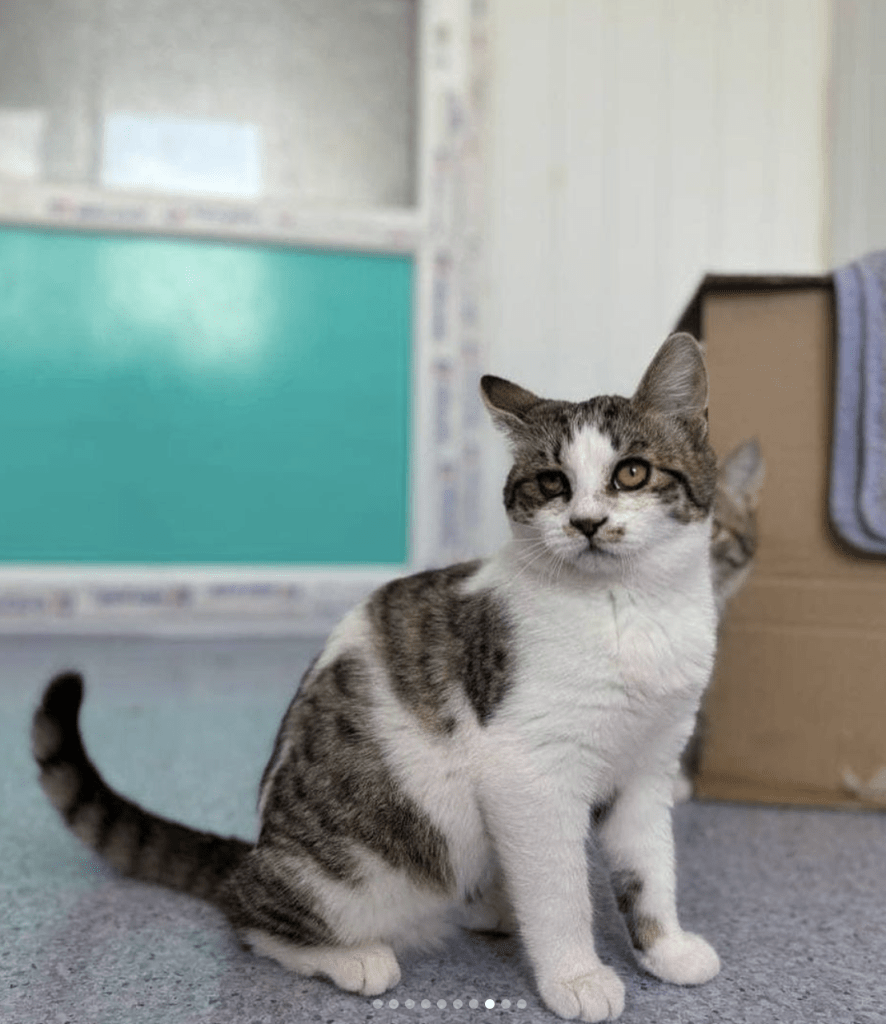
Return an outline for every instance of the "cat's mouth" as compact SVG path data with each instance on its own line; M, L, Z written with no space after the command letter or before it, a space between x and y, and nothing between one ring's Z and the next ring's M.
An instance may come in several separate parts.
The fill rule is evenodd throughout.
M610 559L616 557L616 553L604 542L596 538L589 538L580 549L574 552L573 559L577 564L586 563L593 563L602 559Z
M618 541L610 537L578 535L576 531L559 531L552 537L544 537L543 543L557 560L569 562L579 568L589 569L603 561L615 561L622 552L617 549Z
M585 556L589 555L610 557L614 556L614 552L610 549L602 544L598 541L591 539L580 554Z

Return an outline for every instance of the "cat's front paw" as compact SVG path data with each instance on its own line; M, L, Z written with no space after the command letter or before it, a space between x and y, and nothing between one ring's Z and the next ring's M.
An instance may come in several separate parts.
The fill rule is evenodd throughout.
M624 1009L625 985L613 970L601 964L587 972L571 978L553 978L539 984L540 995L548 1008L561 1017L568 1019L578 1019L588 1022L595 1022L617 1019Z
M709 981L719 973L721 965L717 953L706 940L695 934L681 932L662 937L643 953L638 954L638 960L645 969L660 979L674 984L687 985L698 985Z

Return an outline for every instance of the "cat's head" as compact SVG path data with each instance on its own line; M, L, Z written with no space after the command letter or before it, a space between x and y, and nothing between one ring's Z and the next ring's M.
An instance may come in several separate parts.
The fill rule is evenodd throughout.
M708 440L707 409L708 388L707 375L699 344L688 333L669 336L654 357L632 398L600 396L581 403L547 400L498 377L484 376L481 382L482 395L496 425L507 435L514 461L504 489L504 501L515 535L537 554L593 573L638 557L681 536L694 524L703 531L711 512L716 484L716 458Z
M728 601L743 585L749 574L757 543L756 511L764 475L764 464L759 445L755 438L738 445L722 462L718 471L712 528L712 569L715 595L718 611L722 614Z

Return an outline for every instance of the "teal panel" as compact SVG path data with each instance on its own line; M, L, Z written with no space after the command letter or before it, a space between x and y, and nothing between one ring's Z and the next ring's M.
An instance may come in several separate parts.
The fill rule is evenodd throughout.
M0 228L0 563L401 563L407 556L409 382L413 265L408 258L193 241Z

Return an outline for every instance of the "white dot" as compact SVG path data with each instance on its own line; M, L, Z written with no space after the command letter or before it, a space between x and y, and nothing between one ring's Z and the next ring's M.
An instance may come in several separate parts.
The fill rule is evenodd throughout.
M474 1009L478 1008L479 1004L477 1000L472 998L469 1002L468 1006L472 1009Z
M372 1004L374 1008L379 1009L383 1007L384 1005L383 1001L379 999L375 999Z
M526 1001L523 999L521 999L517 1001L516 1005L518 1009L525 1009L527 1005Z
M457 1009L459 1009L463 1006L463 1002L459 999L455 999L453 1002L453 1007Z
M495 1007L495 999L487 999L484 1004L487 1009L491 1009Z
M511 1005L511 1001L506 998L504 999L503 999L501 1003L501 1007L504 1009L509 1009Z
M409 1009L413 1008L415 1005L414 1001L412 999L408 999L404 1001L404 1006Z
M445 1009L447 1005L447 1001L443 999L439 999L436 1004L439 1009Z
M426 1008L424 1009L430 1008L431 1004L430 1000L426 999L424 999L421 1004L422 1008Z
M394 1009L398 1008L399 1004L398 1000L396 999L391 999L388 1004L390 1008Z

